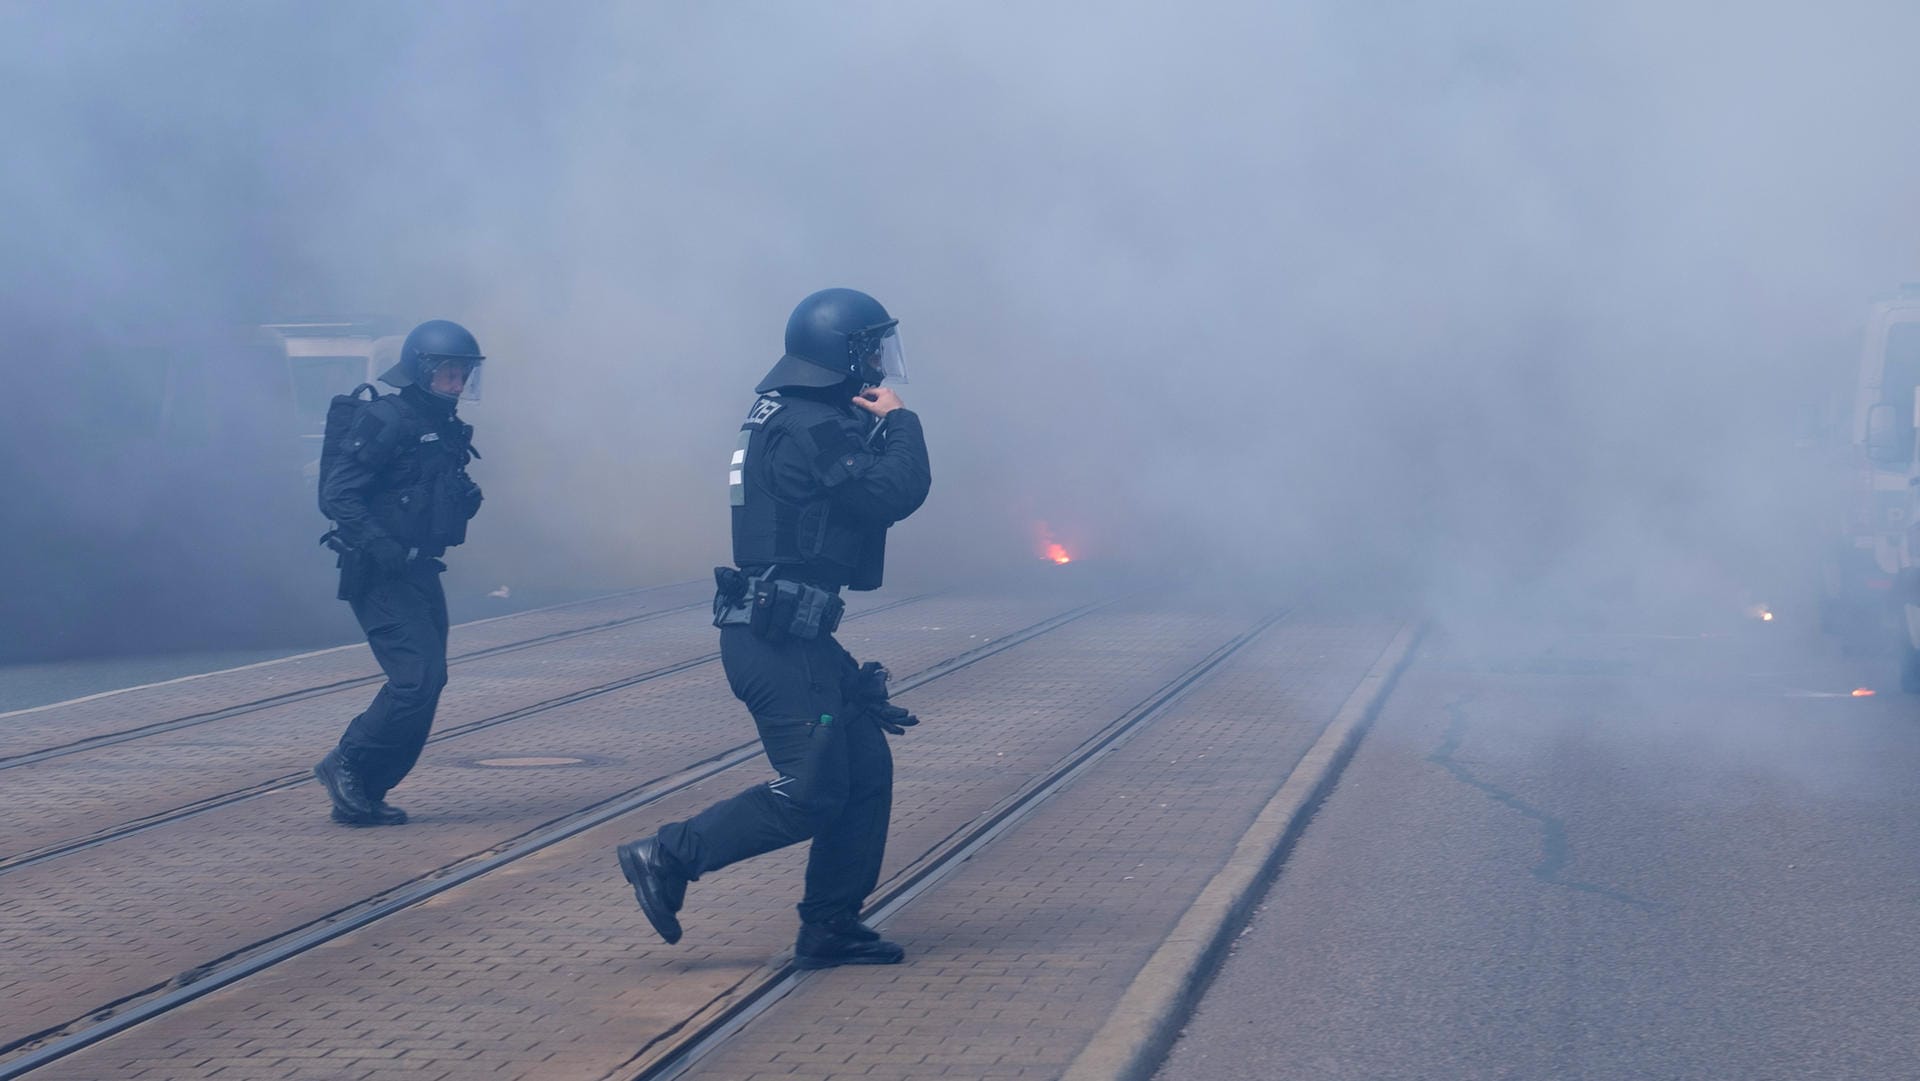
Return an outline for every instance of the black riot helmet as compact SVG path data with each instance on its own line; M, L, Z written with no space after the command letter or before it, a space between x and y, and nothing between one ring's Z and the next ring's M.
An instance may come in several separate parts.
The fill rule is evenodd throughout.
M382 381L397 387L417 384L421 389L449 398L456 397L433 389L435 371L445 364L458 364L464 367L466 375L464 387L457 397L472 400L479 399L479 379L481 364L485 359L474 336L459 324L445 320L432 320L416 326L403 341L398 362L381 376Z
M897 330L897 321L870 295L848 288L830 288L809 295L793 310L785 331L785 353L756 388L756 394L789 387L825 388L856 381L862 385L878 385L884 380L907 381Z

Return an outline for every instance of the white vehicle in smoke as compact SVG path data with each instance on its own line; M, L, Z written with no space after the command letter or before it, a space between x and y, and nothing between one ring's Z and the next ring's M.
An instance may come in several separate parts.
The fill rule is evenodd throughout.
M370 319L355 321L319 321L264 324L261 329L284 353L300 439L304 446L302 475L307 486L317 485L321 445L328 406L334 396L347 393L363 383L377 384L378 376L397 360L403 335L391 333L393 327L385 320Z
M1914 533L1920 522L1920 386L1920 289L1909 285L1898 298L1878 303L1870 311L1855 389L1849 465L1847 520L1841 544L1831 553L1825 572L1822 615L1829 628L1845 633L1874 632L1891 622L1899 656L1901 686L1910 693L1920 693L1920 537Z

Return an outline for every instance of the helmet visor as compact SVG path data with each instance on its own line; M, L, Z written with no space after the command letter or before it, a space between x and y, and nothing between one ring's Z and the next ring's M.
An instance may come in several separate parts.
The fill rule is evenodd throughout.
M451 400L479 401L481 395L481 377L484 358L467 356L428 356L422 358L424 388L432 393Z
M903 350L897 328L890 326L879 340L874 350L866 359L867 366L879 372L885 380L897 383L908 382Z

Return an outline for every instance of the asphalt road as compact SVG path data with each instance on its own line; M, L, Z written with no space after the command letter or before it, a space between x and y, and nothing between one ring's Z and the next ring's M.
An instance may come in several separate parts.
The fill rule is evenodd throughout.
M1886 659L1846 659L1824 640L1784 625L1714 621L1580 631L1533 626L1431 638L1296 848L1157 1076L1163 1081L1264 1078L1889 1079L1920 1073L1920 702L1897 691Z

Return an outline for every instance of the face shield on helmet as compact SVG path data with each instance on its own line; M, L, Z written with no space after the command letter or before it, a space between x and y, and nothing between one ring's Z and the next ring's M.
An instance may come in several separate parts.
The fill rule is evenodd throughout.
M884 381L903 383L908 381L900 339L897 328L897 320L877 327L869 328L852 336L857 348L864 346L865 350L862 360L867 382L871 385L877 385Z
M481 377L484 358L468 356L441 356L427 355L420 358L421 373L418 382L425 389L437 396L450 400L479 401L481 394Z
M897 329L890 329L882 340L879 360L874 366L880 369L888 380L898 383L909 382L904 360L904 355Z

